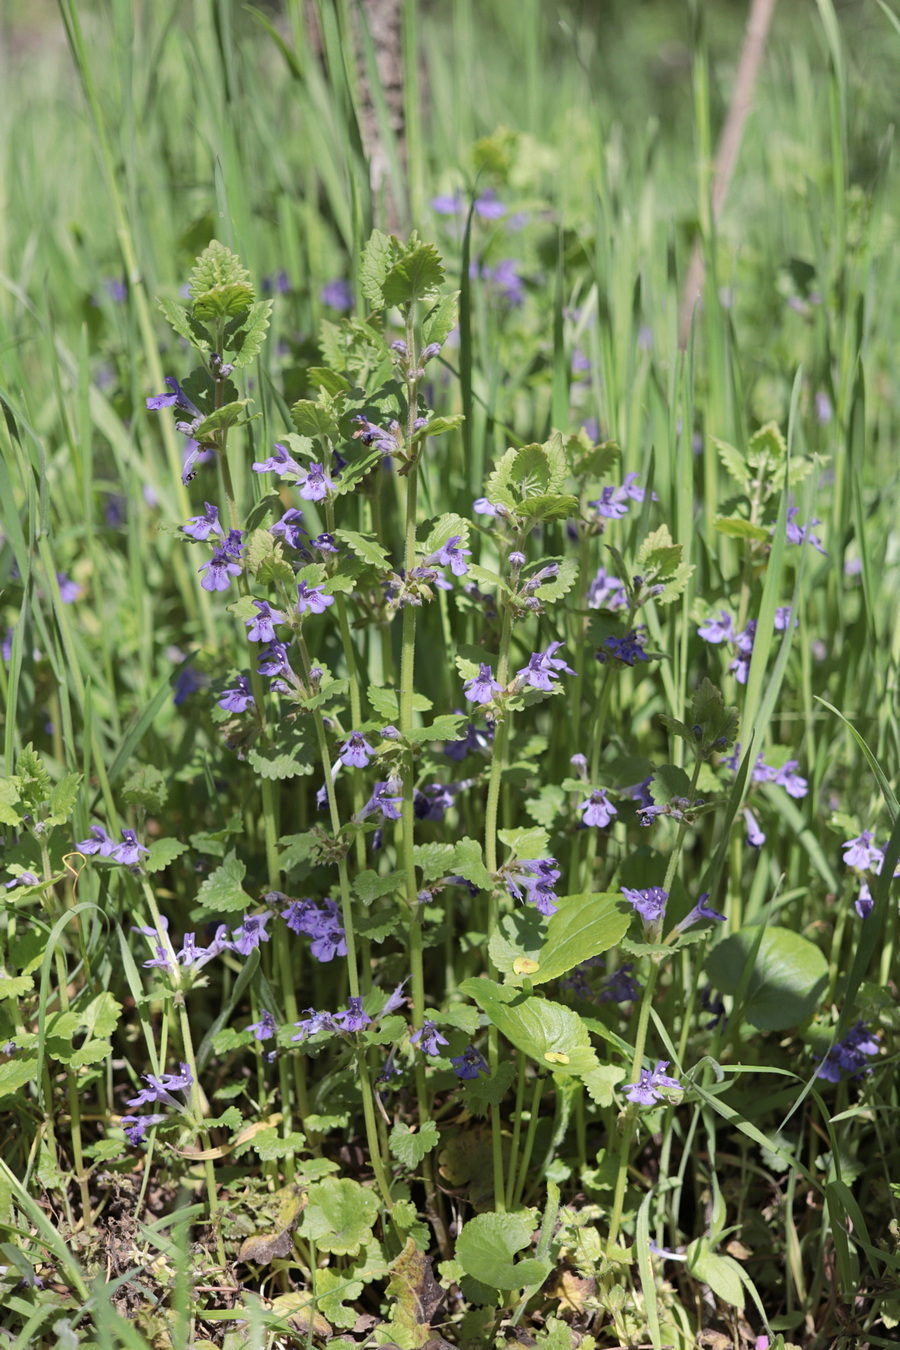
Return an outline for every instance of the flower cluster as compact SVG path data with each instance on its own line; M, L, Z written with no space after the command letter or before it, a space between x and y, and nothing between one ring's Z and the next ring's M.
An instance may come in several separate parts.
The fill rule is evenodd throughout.
M548 918L557 912L557 897L554 887L562 875L554 857L532 860L518 860L502 869L509 893L517 900L533 904L540 914Z
M312 899L290 900L286 908L280 910L281 916L293 932L306 935L312 939L310 949L312 955L319 963L329 963L335 956L347 956L346 936L337 902L327 898L318 905ZM274 892L266 898L272 901L288 899Z
M876 845L874 833L864 829L859 836L843 843L843 862L860 876L860 890L854 906L860 919L867 919L872 911L874 904L870 889L869 876L881 874L888 842L880 847ZM895 869L896 876L900 869Z
M73 845L76 850L87 855L97 855L131 867L138 866L141 855L149 855L150 850L139 843L135 830L123 828L121 832L124 843L118 844L110 837L102 826L93 825L88 838Z
M879 1042L862 1021L858 1021L843 1039L835 1044L819 1064L816 1076L830 1082L838 1082L846 1075L852 1078L859 1078L871 1072L871 1068L867 1063L867 1058L876 1055L879 1050Z

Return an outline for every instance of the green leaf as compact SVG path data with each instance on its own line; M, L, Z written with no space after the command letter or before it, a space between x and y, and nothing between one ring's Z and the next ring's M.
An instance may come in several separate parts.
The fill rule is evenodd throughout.
M548 921L545 940L538 956L539 970L529 977L534 985L558 978L581 963L612 948L625 934L629 926L632 910L618 893L586 893L559 898L557 911Z
M24 975L14 976L0 975L0 1000L8 998L21 998L32 990L34 982L32 975Z
M168 786L165 776L155 765L141 765L124 783L122 793L124 802L133 805L139 805L149 811L156 813L164 806L168 798Z
M225 348L230 354L230 363L237 369L245 367L253 361L260 351L264 342L274 302L271 298L253 303L246 314L233 323L228 325L225 336Z
M759 1030L778 1031L798 1025L814 1012L827 987L827 962L819 947L802 935L782 927L768 927L762 935L746 988L742 1016ZM760 936L758 927L748 926L722 940L712 950L707 958L704 969L712 984L724 993L734 996L739 991L756 942Z
M618 1067L610 1065L601 1065L597 1069L581 1076L590 1099L602 1108L608 1108L613 1104L615 1087L625 1076L626 1071L624 1067Z
M398 306L407 308L422 300L433 298L438 294L443 283L445 275L440 255L434 245L418 242L388 270L380 287L385 306ZM409 242L413 244L414 235Z
M595 1053L591 1047L589 1034L577 1013L563 1005L533 996L519 996L512 1004L503 996L510 991L502 991L489 979L469 978L460 985L460 990L478 1004L501 1033L517 1048L537 1061L543 1068L578 1076L589 1073L599 1067Z
M410 744L422 744L433 741L452 741L459 737L463 727L468 723L470 717L466 714L446 714L438 717L429 725L424 727L411 729L407 734L407 738Z
M454 414L449 416L433 417L427 421L425 425L415 432L412 439L414 443L431 437L438 436L459 428L465 420L464 414Z
M358 1313L353 1305L364 1290L363 1281L349 1278L345 1272L327 1267L316 1271L316 1307L323 1317L333 1326L345 1329L351 1329L357 1321ZM329 1347L335 1346L335 1340L329 1337L328 1342ZM354 1348L359 1342L352 1341Z
M346 529L338 529L333 532L335 538L343 542L360 558L380 571L390 569L391 563L387 551L371 537Z
M202 884L197 895L197 900L203 913L213 914L219 912L231 913L253 907L254 899L240 886L246 874L246 865L230 853L226 859Z
M712 1251L708 1238L701 1237L690 1243L687 1249L687 1268L694 1277L706 1285L724 1302L739 1309L744 1307L744 1294L740 1265L730 1256L717 1254Z
M203 442L211 439L214 434L237 423L251 400L247 399L240 399L226 404L210 413L195 429L193 435L198 441Z
M402 1165L411 1170L416 1169L427 1154L439 1144L439 1136L436 1124L429 1119L417 1130L413 1131L401 1121L394 1125L389 1136L389 1151Z
M773 471L778 469L787 457L787 447L786 442L777 424L773 421L759 428L750 439L748 447L747 460L750 465L761 469L767 467Z
M572 495L540 494L522 500L517 507L518 514L535 521L548 521L570 516L575 513L578 507L577 499Z
M494 880L484 863L481 843L465 835L455 845L452 863L452 873L461 876L481 890L491 890Z
M573 473L577 477L595 481L605 479L621 458L621 449L615 441L607 441L595 446L581 446L581 453L576 452L581 443L573 436L569 441L570 449L576 450Z
M333 396L351 391L352 386L345 376L334 370L324 367L309 367L306 373L309 383L315 387L321 389L327 394Z
M165 838L152 841L149 846L149 856L143 860L143 866L148 873L154 873L162 871L185 852L188 846L183 842L173 838Z
M122 1006L109 991L105 991L94 998L82 1014L82 1022L87 1029L90 1037L105 1038L111 1036L118 1025L122 1011Z
M379 1204L375 1193L351 1179L329 1177L309 1187L309 1204L303 1214L301 1231L304 1236L315 1240L320 1250L338 1255L356 1255L363 1245L371 1240L373 1227L378 1215Z
M263 746L258 742L247 751L247 762L259 777L275 781L283 781L294 777L312 774L318 758L304 726L304 734L295 740L294 744L286 747L281 744Z
M714 443L724 466L730 475L746 490L751 486L752 474L741 452L727 442L714 438Z
M330 443L340 439L340 429L336 418L331 410L320 403L307 400L298 400L291 408L291 417L299 435L325 440Z
M546 603L558 600L570 591L577 581L579 572L579 565L576 559L567 557L558 560L549 559L530 571L538 571L549 562L558 561L559 569L557 575L538 586L534 593L539 600Z
M454 845L447 843L427 843L414 846L414 860L417 867L421 868L424 882L432 880L447 874L451 869L454 852Z
M376 900L386 895L397 893L402 893L405 887L406 875L405 869L397 870L383 876L378 874L371 870L367 869L358 873L354 881L353 890L365 906L369 906Z
M465 1224L456 1242L455 1257L470 1276L494 1289L503 1290L516 1289L541 1284L554 1265L550 1259L526 1258L514 1261L515 1253L531 1245L531 1236L535 1226L534 1212L519 1213L493 1213L476 1215Z
M517 858L531 860L547 856L549 845L549 837L546 831L538 827L525 827L498 831L498 837L503 844L512 851Z
M372 233L365 247L360 263L359 276L360 284L363 294L375 310L386 308L382 287L391 266L395 250L391 239L376 228ZM333 364L338 364L329 354L328 359Z
M458 291L443 295L426 317L423 323L423 344L428 345L436 343L443 344L457 322L457 302L460 294Z
M462 517L454 513L449 513L440 517L433 522L424 543L420 546L422 553L426 556L441 550L449 541L454 536L458 537L460 546L465 548L468 542L469 522Z
M82 777L81 773L72 773L63 776L53 789L50 795L49 804L49 812L44 821L45 828L59 825L68 820L77 798Z
M74 1068L82 1068L101 1062L110 1056L112 1052L111 1042L104 1040L98 1040L94 1039L86 1042L63 1058L63 1062Z
M48 800L51 792L51 784L50 777L30 742L19 754L16 763L16 776L22 800L26 803L27 807L33 810Z
M649 788L655 805L665 806L675 798L690 800L691 786L690 779L683 768L670 764L656 766Z
M193 301L193 317L203 320L213 320L223 317L231 317L241 313L251 305L255 298L253 287L249 283L249 274L234 253L217 240L213 240L198 258L189 280L189 293Z
M20 799L19 779L12 777L0 779L0 823L18 827L21 817L21 812L16 809L16 804Z
M19 1093L24 1086L37 1077L39 1066L37 1056L29 1058L24 1055L18 1055L0 1066L0 1099Z
M739 517L717 517L714 521L715 528L721 533L729 537L742 538L752 540L756 542L767 542L770 538L770 532L766 528L754 524Z
M211 339L204 326L194 319L184 307L166 298L156 297L156 304L172 328L192 346L204 353L211 350Z

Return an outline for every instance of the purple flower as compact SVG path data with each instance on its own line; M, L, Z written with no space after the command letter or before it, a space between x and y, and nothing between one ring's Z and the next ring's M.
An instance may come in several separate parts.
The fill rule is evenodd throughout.
M286 447L281 443L274 443L274 453L266 460L253 463L252 468L256 473L269 472L274 472L282 476L287 473L300 477L304 476L304 470L291 456Z
M375 782L372 795L369 800L358 813L357 819L362 820L374 811L380 810L384 820L399 820L402 814L401 810L402 798L401 785L399 780L391 780Z
M710 920L724 921L725 916L719 913L706 904L709 892L702 894L695 906L677 926L679 932L683 932L698 922Z
M503 687L498 681L493 678L491 667L488 663L480 663L479 674L465 683L463 687L466 699L475 703L484 704L492 701L495 693L501 691Z
M542 859L528 860L518 860L506 874L506 883L511 895L518 900L523 900L522 891L525 891L525 901L532 904L546 918L557 912L557 896L553 887L562 875L554 857Z
M476 513L494 517L501 513L499 509L492 504L485 496L474 501L473 508Z
M465 202L461 195L457 194L449 194L439 195L431 199L430 206L437 214L449 216L461 214L465 209Z
M219 520L218 508L214 505L207 502L204 506L204 514L190 518L188 524L183 527L183 533L199 541L204 541L208 539L211 532L223 537L223 530Z
M819 1065L816 1076L831 1082L839 1082L845 1074L855 1079L871 1072L871 1068L866 1062L866 1058L876 1055L879 1050L879 1043L862 1021L858 1021L842 1041L837 1042Z
M199 441L189 437L185 445L181 476L183 485L189 484L196 476L194 469L195 463L206 463L215 452L209 447L202 447ZM186 424L176 423L176 429L182 429Z
M64 573L58 572L56 576L60 592L60 601L65 604L73 603L81 594L81 587Z
M729 612L723 609L719 611L721 618L708 618L703 625L698 628L698 635L709 643L717 645L726 642L735 642L735 632L733 620Z
M783 606L776 609L774 620L774 629L777 631L785 631L791 622L791 615L792 611L790 606ZM793 627L799 627L799 619L795 617L793 620Z
M21 886L35 886L40 884L39 878L33 872L27 871L23 871L5 883L5 888L11 890Z
M361 997L349 997L347 1010L336 1015L334 1019L337 1026L342 1030L349 1033L360 1031L365 1025L370 1024L372 1019L364 1012Z
M633 1002L639 997L642 987L637 980L632 977L631 972L634 968L632 963L627 963L619 968L604 980L598 993L599 1002Z
M347 311L352 309L354 301L351 287L348 281L342 278L336 278L324 284L320 290L320 299L322 303L339 311Z
M194 668L189 662L184 661L179 668L176 676L172 702L177 706L182 706L190 695L205 687L208 682L208 677Z
M766 839L766 835L761 829L753 812L748 808L744 808L743 814L747 830L747 845L757 848L762 846Z
M145 1116L138 1116L128 1115L122 1116L120 1122L124 1129L129 1142L133 1146L137 1146L142 1140L147 1129L160 1123L166 1118L163 1114L153 1114Z
M458 762L463 760L470 751L479 750L485 751L489 750L493 739L493 724L489 723L485 729L479 729L474 724L469 723L462 738L452 742L445 743L443 753L448 757Z
M300 523L303 519L303 512L296 508L289 508L284 514L279 522L272 525L269 532L276 537L282 537L287 545L298 550L301 546L301 535L306 533Z
M680 1089L681 1085L678 1080L665 1075L663 1071L669 1066L669 1061L659 1060L653 1070L641 1070L639 1081L624 1087L623 1092L630 1102L645 1106L649 1106L662 1099L664 1094L660 1089Z
M149 854L149 849L139 844L135 831L128 829L122 829L123 843L115 847L109 856L114 860L120 863L131 866L136 865L139 861L139 854Z
M781 786L794 798L799 799L805 796L808 791L808 781L794 771L798 768L798 760L788 760L781 769L776 770L772 781Z
M235 529L230 529L228 534L222 546L225 554L234 559L240 559L243 549L243 536L245 532Z
M446 784L434 783L425 786L420 793L417 789L414 795L414 809L416 818L436 822L443 820L446 811L453 806L456 794L471 785L472 779L463 782Z
M267 1011L263 1009L261 1017L257 1022L250 1025L245 1029L252 1032L256 1040L261 1042L273 1037L276 1035L277 1028L274 1017Z
M165 948L161 946L156 946L155 949L156 954L155 958L148 959L142 963L145 968L160 968L168 970L170 966L168 954Z
M882 860L882 855L874 843L874 833L864 830L858 837L848 841L842 846L844 850L843 859L846 865L862 870L867 870L877 867Z
M435 563L441 566L449 565L453 574L459 577L467 574L468 567L465 561L465 556L471 556L471 550L458 547L461 538L460 534L451 537L441 549L431 554L424 560L426 564Z
M610 649L610 655L632 668L637 660L646 662L650 659L643 649L644 636L640 628L629 631L623 639L613 636L605 638L604 646ZM609 661L609 656L602 649L595 652L595 657L602 665Z
M664 917L668 894L663 888L655 886L640 890L622 887L622 892L642 919L645 935L649 941L654 941L658 938Z
M276 641L271 643L269 647L260 653L258 670L259 674L270 676L291 675L292 671L287 658L287 645Z
M97 853L104 857L110 857L118 846L102 826L91 826L89 838L74 845L75 849L84 854L91 855Z
M143 1081L149 1085L140 1091L136 1097L126 1100L127 1105L134 1108L153 1102L161 1101L180 1109L180 1105L174 1099L171 1094L177 1091L188 1093L194 1081L188 1065L182 1061L180 1066L181 1074L165 1074L158 1077L153 1075L143 1075Z
M294 1023L300 1030L298 1034L292 1037L293 1042L301 1041L322 1031L328 1031L333 1033L338 1029L334 1018L329 1012L316 1012L313 1008L306 1009L308 1016Z
M583 824L589 827L596 826L602 828L608 825L617 813L616 809L609 800L605 789L601 788L593 792L590 797L580 804L578 809L584 811Z
M360 732L353 731L348 739L341 748L339 752L339 758L346 767L366 768L374 751Z
M269 941L269 935L266 931L266 924L272 916L267 912L260 915L252 916L245 916L240 927L232 931L231 938L229 945L233 950L244 956L248 955L264 941Z
M491 188L487 188L481 196L475 199L474 205L475 213L482 218L492 220L499 219L506 215L508 208L497 199L495 191Z
M245 625L248 629L247 637L249 641L271 643L276 641L275 624L283 624L285 620L284 616L277 610L272 609L268 602L261 600L254 600L253 604L259 612L255 617L244 620Z
M422 1050L424 1054L431 1056L440 1056L440 1046L445 1046L449 1043L438 1030L434 1021L425 1018L421 1027L410 1034L410 1043Z
M624 517L627 513L629 499L639 503L644 502L645 490L635 485L638 473L628 473L623 484L617 487L608 486L602 489L600 498L587 504L596 508L599 515L607 518L616 519Z
M557 680L562 672L576 674L561 658L555 658L554 653L565 644L559 641L552 641L543 652L532 653L527 666L517 671L517 682L549 693L554 687L552 681Z
M176 958L187 968L195 968L199 970L232 945L226 940L227 928L225 924L220 924L211 943L206 947L197 947L194 932L185 933L181 950L176 954Z
M302 614L308 610L313 613L320 614L324 612L326 608L334 604L335 596L324 594L324 585L310 587L304 580L298 584L298 592L297 613Z
M230 586L230 577L240 576L242 568L239 563L230 560L228 554L224 548L216 548L212 558L198 569L198 572L208 571L201 583L201 587L209 591L224 591Z
M590 585L587 594L587 604L590 609L606 608L612 611L620 610L627 607L627 597L624 583L619 579L611 574L604 568L600 567Z
M354 418L361 428L353 433L353 437L360 439L363 445L367 447L374 446L388 457L396 455L400 448L401 434L400 424L395 420L390 423L390 428L386 430L371 422L364 415L359 415Z
M728 670L735 672L735 677L738 683L743 684L747 683L757 624L757 620L749 620L743 633L735 635L734 640L737 654L729 665Z
M869 888L867 881L863 880L860 887L859 895L854 903L854 907L857 914L862 920L866 920L870 915L874 907L874 901Z
M218 700L218 706L228 711L242 713L254 703L254 697L249 680L245 675L238 675L235 687L224 691L223 697Z
M202 420L204 415L186 395L177 380L173 377L166 377L165 382L172 392L155 396L147 397L146 402L147 409L157 411L167 407L175 407L190 414L192 418Z
M476 1079L480 1072L490 1076L489 1066L483 1056L470 1043L460 1056L452 1057L450 1061L454 1068L454 1072L462 1079L469 1080Z
M788 542L798 545L806 540L823 555L828 556L819 538L811 533L812 527L820 523L818 519L814 519L806 526L800 526L795 522L800 509L796 507L789 507L787 514L787 519L785 529Z
M299 494L303 499L311 501L323 501L329 491L334 491L334 483L327 477L323 464L313 462L310 466L308 471L304 472L298 480L299 488Z

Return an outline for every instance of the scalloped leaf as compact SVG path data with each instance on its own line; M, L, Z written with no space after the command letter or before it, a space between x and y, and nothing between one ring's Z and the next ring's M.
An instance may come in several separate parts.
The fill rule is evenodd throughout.
M435 1121L428 1120L418 1129L412 1130L402 1122L395 1124L391 1130L389 1138L389 1151L402 1165L411 1170L419 1166L424 1157L439 1144L439 1135Z
M249 281L249 274L236 254L218 241L214 239L197 259L189 281L189 293L193 301L193 317L203 320L214 320L224 317L233 317L248 309L255 299L255 292Z
M177 334L182 337L198 350L205 353L212 349L212 341L204 326L200 323L182 306L164 297L156 297L156 304L167 321Z
M299 435L323 439L330 442L339 440L341 435L338 421L331 409L310 400L299 400L291 407L291 417Z
M211 439L215 433L236 424L251 401L250 399L240 399L224 405L211 413L194 429L194 437L201 442Z
M225 344L226 350L232 353L230 362L238 369L250 364L258 354L264 343L274 302L271 298L252 303L246 314L226 329Z
M523 1213L487 1213L477 1215L466 1222L456 1242L455 1256L468 1275L493 1289L503 1290L518 1289L541 1285L554 1265L549 1258L526 1257L515 1261L516 1253L531 1245L531 1236L535 1226L535 1213L527 1211Z
M232 852L218 868L202 883L197 896L198 908L193 911L194 916L198 917L202 914L212 914L220 912L231 913L251 908L255 901L243 888L241 884L246 874L246 866Z
M468 520L454 513L448 513L436 519L432 524L424 543L420 546L423 554L427 556L442 549L452 537L458 536L460 547L466 547L468 542L469 524Z
M717 438L713 438L713 442L718 450L719 456L724 466L733 479L745 489L749 488L752 478L752 474L743 455L737 448L726 442Z
M423 345L429 345L434 343L443 344L457 322L457 303L461 292L456 291L443 295L426 317L423 323Z
M338 529L333 532L335 538L347 544L354 554L362 560L381 571L390 569L392 565L389 556L384 548L375 539L351 530Z
M771 421L758 429L749 440L747 459L748 464L755 467L767 466L771 470L776 470L784 461L787 455L787 444L776 422Z
M395 254L394 241L375 228L367 242L362 255L359 273L360 285L364 296L375 309L384 309L385 303L382 287L392 265ZM330 364L337 365L332 356L327 355Z
M303 1236L314 1239L320 1251L330 1252L336 1255L356 1255L363 1245L371 1241L373 1228L378 1216L379 1202L374 1192L351 1179L329 1177L310 1186L308 1204L303 1214L301 1229Z
M445 278L442 260L438 251L432 244L416 242L413 234L407 252L396 261L386 274L381 284L381 291L385 306L409 307L420 301L437 296Z

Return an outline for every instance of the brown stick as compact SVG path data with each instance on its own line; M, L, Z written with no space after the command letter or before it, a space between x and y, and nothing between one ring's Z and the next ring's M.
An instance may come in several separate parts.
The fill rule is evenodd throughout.
M712 218L714 224L718 222L736 165L745 126L752 104L756 81L777 0L752 0L735 82L731 105L718 144L713 173L712 202ZM679 346L683 351L687 346L694 309L701 296L705 273L705 264L700 236L695 241L679 309Z

